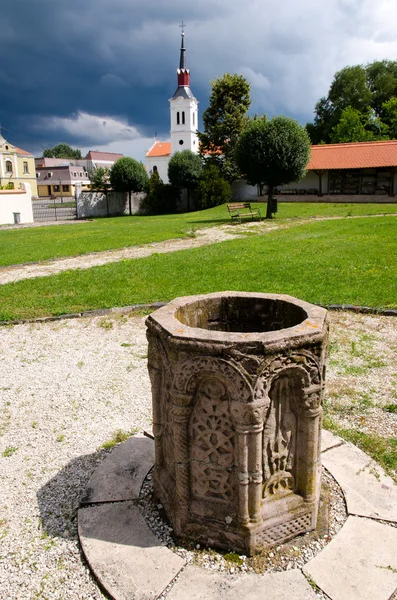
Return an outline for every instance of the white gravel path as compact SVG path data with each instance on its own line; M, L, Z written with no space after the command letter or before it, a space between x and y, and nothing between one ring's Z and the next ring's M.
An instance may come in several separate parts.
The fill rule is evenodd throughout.
M0 328L0 600L62 599L69 600L98 600L104 597L90 575L79 550L76 531L76 508L92 472L106 452L96 450L118 430L146 429L151 427L151 397L147 366L144 318L136 315L113 315L107 316L15 325ZM391 358L395 352L397 319L393 317L362 316L349 313L332 313L332 348L328 380L332 390L353 338L365 329L385 341L384 354ZM372 370L379 373L379 379L371 378L371 385L385 390L385 376L392 377L388 395L382 402L395 402L395 379L386 367L377 367ZM377 419L379 435L397 433L397 415L388 415L387 431L382 432L381 419Z
M113 318L76 319L50 323L19 325L0 329L0 390L1 394L0 435L0 596L1 600L44 599L61 599L74 600L103 598L82 560L76 533L76 510L80 496L92 471L106 453L96 450L118 430L151 428L151 397L146 365L146 342L143 318L137 316Z

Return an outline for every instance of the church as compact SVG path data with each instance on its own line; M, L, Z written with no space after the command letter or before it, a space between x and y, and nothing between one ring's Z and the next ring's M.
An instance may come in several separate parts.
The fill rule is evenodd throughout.
M190 72L186 65L186 52L184 38L184 32L182 28L179 68L177 70L177 88L174 94L170 100L170 142L164 142L157 140L147 153L146 158L146 167L149 174L156 170L164 183L168 183L168 164L171 157L175 152L187 149L198 154L199 148L199 140L197 135L198 119L198 101L195 97L190 87Z

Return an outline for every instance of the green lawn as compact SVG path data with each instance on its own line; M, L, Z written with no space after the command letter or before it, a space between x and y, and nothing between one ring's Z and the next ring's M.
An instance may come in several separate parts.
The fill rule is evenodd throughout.
M11 230L0 229L0 266L5 266L29 262L36 262L55 258L64 257L161 241L192 235L195 229L217 225L230 222L226 206L222 205L208 210L185 214L147 217L137 216L99 219L71 224ZM284 202L279 204L279 211L276 218L271 222L273 226L291 220L333 216L345 216L397 213L397 204L333 204ZM258 203L260 209L265 215L265 205Z
M0 287L0 320L35 317L108 307L169 300L177 296L224 290L254 291L290 294L314 303L324 304L337 303L349 303L374 307L397 307L397 218L386 217L319 221L273 231L261 236L253 236L196 249L109 264L83 271L68 271L55 276L28 280Z

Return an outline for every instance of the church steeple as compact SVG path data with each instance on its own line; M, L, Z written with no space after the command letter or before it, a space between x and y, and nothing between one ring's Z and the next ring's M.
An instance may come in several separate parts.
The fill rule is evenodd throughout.
M184 29L185 25L182 20L181 29L182 27L181 38L180 59L179 63L179 67L177 71L178 87L184 86L185 87L190 87L190 72L188 68L187 70L186 63L186 51L184 41Z
M190 87L190 72L186 65L186 59L185 38L184 29L185 25L182 21L181 29L182 27L179 67L177 70L177 78L178 86L173 96L170 100L171 134L171 155L180 150L188 149L194 152L198 152L198 139L197 135L198 117L198 101L194 96Z

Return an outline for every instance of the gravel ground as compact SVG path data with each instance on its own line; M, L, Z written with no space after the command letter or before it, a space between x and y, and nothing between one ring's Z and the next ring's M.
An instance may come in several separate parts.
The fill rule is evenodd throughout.
M0 518L0 600L45 599L96 600L104 597L91 577L79 550L76 528L76 508L92 472L107 453L100 447L120 429L129 430L151 428L151 397L146 365L146 346L144 318L130 314L15 325L0 328L0 481L1 485ZM351 388L373 390L374 406L369 406L363 426L382 435L397 435L397 414L385 412L383 407L396 402L396 376L397 318L366 316L349 313L332 313L331 353L328 373L329 403L340 397L339 381ZM350 358L366 368L364 374L345 373ZM351 393L347 401L360 407ZM356 422L349 413L342 418ZM343 518L337 507L335 515ZM379 363L373 355L383 358ZM288 563L279 566L287 568Z

